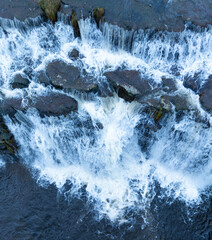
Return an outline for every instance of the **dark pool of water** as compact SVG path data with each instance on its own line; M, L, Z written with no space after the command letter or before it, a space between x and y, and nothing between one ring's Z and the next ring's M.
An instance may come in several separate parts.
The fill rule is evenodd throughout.
M167 240L199 240L203 239L212 240L212 200L207 200L204 204L193 209L193 212L188 216L186 212L192 210L187 208L181 201L176 201L169 205L163 200L157 197L153 200L147 214L150 223L145 227L141 212L135 215L133 210L127 212L127 217L132 219L131 223L119 224L115 223L113 224L106 218L97 220L97 216L91 204L88 203L86 194L80 199L75 198L65 199L63 194L59 194L58 191L54 185L50 185L45 188L38 185L32 177L30 173L22 164L16 162L7 165L1 172L0 177L0 239L3 240L63 240L67 239L76 240L104 240L115 239L119 240L123 239L130 240L156 239ZM144 226L143 230L141 226Z

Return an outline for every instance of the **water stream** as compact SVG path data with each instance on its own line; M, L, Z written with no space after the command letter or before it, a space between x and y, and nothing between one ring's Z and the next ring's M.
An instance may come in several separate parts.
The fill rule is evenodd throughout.
M54 25L40 21L32 26L11 26L5 25L0 28L0 90L3 97L22 97L25 101L54 92L62 91L43 85L38 82L36 73L45 69L49 62L57 59L85 70L88 74L97 80L100 85L107 80L103 73L121 68L129 70L137 70L155 86L161 83L161 77L173 78L178 87L178 92L186 95L194 110L168 114L161 120L161 128L157 131L151 131L150 135L146 135L147 124L154 125L149 118L142 104L135 101L127 102L117 96L102 98L93 93L83 95L78 92L64 92L76 99L79 105L78 112L59 117L41 117L36 109L30 109L25 112L17 111L15 120L5 115L6 123L18 143L20 161L29 168L37 183L43 186L53 183L67 196L80 195L79 189L85 188L88 200L93 203L95 209L99 216L105 216L111 220L121 222L130 221L124 213L131 208L134 212L145 211L149 207L157 194L169 204L177 198L189 206L197 206L202 200L203 194L206 198L211 195L212 173L212 139L211 116L201 108L198 95L183 86L183 81L186 76L193 76L198 73L200 85L212 74L212 29L193 29L189 26L181 33L156 32L148 30L144 31L128 31L104 22L99 28L89 19L79 21L81 39L75 39L72 28L67 19L61 16L61 20ZM30 74L30 86L26 89L12 89L11 84L16 73ZM78 49L82 58L72 61L67 54L73 49ZM196 113L205 121L197 121ZM145 223L149 221L148 216L144 214ZM140 147L145 142L146 148ZM65 191L64 184L69 186Z

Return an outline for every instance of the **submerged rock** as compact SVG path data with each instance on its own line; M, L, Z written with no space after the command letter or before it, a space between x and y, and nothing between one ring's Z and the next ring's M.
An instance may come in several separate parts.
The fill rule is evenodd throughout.
M46 72L49 78L52 85L58 88L71 89L81 91L89 91L97 87L97 83L92 79L86 78L81 76L80 70L78 68L60 61L56 61L51 63L47 66Z
M77 49L73 49L72 51L68 53L68 55L70 59L75 60L78 58L79 58L79 51Z
M59 0L39 0L39 3L41 8L45 13L49 20L50 20L54 23L56 22L57 18L57 13L60 7L61 3L61 1Z
M28 87L29 83L29 80L25 77L20 74L17 74L14 78L12 85L12 87L13 89L18 88L24 88Z
M200 102L203 108L210 113L212 113L212 75L210 75L208 79L201 89L200 92L199 96Z

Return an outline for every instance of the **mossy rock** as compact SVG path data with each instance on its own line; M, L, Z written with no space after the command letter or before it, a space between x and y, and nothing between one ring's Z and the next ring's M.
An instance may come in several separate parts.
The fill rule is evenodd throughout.
M57 11L59 10L61 3L61 1L59 0L39 0L39 3L41 8L45 13L49 20L50 20L54 23L56 22L57 18Z
M100 7L96 8L93 10L93 15L98 27L99 27L99 23L101 19L105 12L104 8Z
M76 38L81 36L80 33L80 31L78 21L76 15L74 11L72 11L71 20L72 28L73 26L74 35Z
M163 115L163 109L164 108L160 107L159 111L156 112L154 118L157 123L161 118Z
M13 154L15 154L15 153L17 149L14 139L13 137L11 140L5 141L5 145L8 151L9 151Z

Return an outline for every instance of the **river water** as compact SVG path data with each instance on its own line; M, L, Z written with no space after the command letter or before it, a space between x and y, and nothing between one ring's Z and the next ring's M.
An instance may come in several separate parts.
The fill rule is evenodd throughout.
M54 26L39 19L24 24L3 21L0 30L0 89L3 97L23 97L23 105L30 99L62 91L39 83L36 73L45 69L49 62L57 59L78 67L96 80L100 86L107 81L103 73L121 68L129 70L138 70L142 77L148 78L153 87L160 85L162 77L172 78L176 83L178 93L183 94L190 104L190 111L168 113L161 121L161 128L148 134L146 128L154 125L140 102L126 102L115 93L113 97L101 97L94 93L64 92L78 101L78 111L62 117L41 117L36 109L31 108L24 112L18 111L13 119L5 114L4 119L19 146L18 163L8 163L7 159L2 158L0 162L2 176L0 181L2 194L1 206L7 210L0 212L4 216L2 222L3 239L152 239L212 239L212 219L210 202L212 179L212 138L211 117L200 105L198 95L183 86L183 81L185 77L198 75L200 87L212 72L212 28L200 29L189 25L182 33L155 32L149 30L136 32L124 30L116 26L105 23L98 30L90 18L79 22L81 39L75 39L73 30L67 17L60 16L60 20ZM25 89L12 89L11 84L16 73L30 73L30 86ZM82 57L72 61L67 54L73 49L77 49Z

